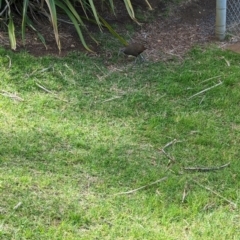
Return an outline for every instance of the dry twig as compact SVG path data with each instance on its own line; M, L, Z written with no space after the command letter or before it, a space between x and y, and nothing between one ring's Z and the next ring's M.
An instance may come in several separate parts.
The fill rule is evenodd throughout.
M221 195L217 192L213 190L208 187L206 187L198 182L198 181L192 179L192 181L198 185L199 186L207 190L216 195L230 204L235 208L237 208L237 204L233 202Z
M54 67L52 66L48 66L50 67L44 68L38 71L38 73L43 73L49 70L49 69L53 69L54 71Z
M173 140L168 143L161 149L158 149L163 152L166 157L170 160L168 164L169 166L170 164L170 163L175 161L175 159L168 154L165 150L166 148L176 143L176 142L180 142L178 141L175 139Z
M188 195L187 188L188 187L187 184L187 182L184 187L182 198L182 204L184 202L187 195Z
M182 60L184 59L180 56L182 55L172 53L170 52L165 52L167 51L163 52L169 55L175 56L181 59Z
M201 94L214 88L222 84L224 82L220 81L219 83L215 84L215 85L205 89L189 97L188 100L190 100L192 98Z
M219 76L216 76L206 79L199 83L203 83L213 79L221 77L221 75L217 75Z
M146 185L140 187L129 191L117 193L113 195L119 195L130 194L142 189L153 185L163 181L167 179L167 177L162 177L164 178L159 179L156 181Z
M17 101L24 101L24 99L16 95L16 93L12 94L14 93L10 93L4 90L0 91L3 93L0 93L2 95L10 98Z
M65 102L69 102L67 100L59 98L55 93L49 90L43 86L37 83L36 84L37 86L48 93L52 94L54 97Z
M161 151L163 152L166 157L170 160L168 164L168 166L169 166L171 162L175 162L175 158L170 156L167 152L166 154L166 152L163 148Z
M43 90L54 95L56 94L54 93L43 86L37 83L35 84Z
M74 70L72 69L65 63L64 65L67 69L71 71L72 75L75 75Z
M121 96L116 96L111 98L110 98L103 101L101 102L103 103L111 101L117 99L121 98Z
M221 57L226 63L229 68L230 66L230 62L226 59L224 58L226 57Z
M164 146L161 150L163 150L168 147L172 145L178 141L175 139L171 141Z
M22 204L22 202L20 202L16 205L15 205L13 209L15 210L19 208Z
M230 164L230 162L228 163L218 167L184 167L184 170L192 171L205 172L219 170L229 166Z

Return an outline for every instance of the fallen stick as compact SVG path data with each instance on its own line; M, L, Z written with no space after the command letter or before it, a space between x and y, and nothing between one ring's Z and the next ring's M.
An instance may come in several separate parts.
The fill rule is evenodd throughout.
M229 166L230 164L230 162L228 163L218 167L184 167L184 170L190 171L194 171L205 172L219 170Z
M2 96L5 96L13 99L19 101L24 101L24 99L16 95L16 93L12 94L14 93L10 93L4 90L0 91L3 93L0 93Z
M97 64L93 63L102 74L106 76L107 74L104 73Z
M184 203L185 199L188 194L187 189L187 184L185 184L182 197L182 203Z
M206 79L199 83L203 83L216 78L221 77L221 75L217 75L219 76L216 76Z
M230 62L229 61L224 58L226 57L221 57L221 59L223 59L226 63L229 68L230 66Z
M13 209L15 210L19 208L22 204L22 202L20 202L16 205L15 205Z
M140 187L129 191L117 193L113 195L119 195L130 194L142 189L153 185L163 181L167 179L167 177L164 177L156 181L146 185Z
M235 208L237 208L237 204L233 202L221 195L217 192L213 190L208 187L206 187L201 184L197 181L192 179L192 181L198 185L199 186L207 190L216 195L230 204Z
M174 56L179 57L182 61L183 59L180 55L171 53L169 52L164 52L164 53Z
M170 163L171 162L175 162L175 161L174 157L171 157L164 149L160 150L163 152L166 157L170 160L168 166Z
M38 71L38 73L42 73L47 71L52 68L53 68L53 66L49 66L51 67L44 68Z
M168 165L172 162L176 161L175 160L173 156L172 158L165 150L165 148L166 148L172 145L177 142L180 142L175 139L166 144L163 148L159 149L163 154L164 152L164 154L170 161Z
M59 98L60 97L56 96L58 95L53 92L49 90L43 86L37 83L36 84L37 86L48 93L52 94L54 97L62 101L67 102L69 102L67 100Z
M175 139L171 141L164 146L161 150L163 150L173 144L177 142L177 140Z
M103 103L111 101L117 99L121 98L121 96L116 96L111 98L110 98L103 101L101 102Z
M205 89L195 94L188 98L189 101L190 99L201 94L214 88L222 84L224 82L220 81L219 83L215 85Z
M37 86L43 90L54 95L56 94L54 93L41 85L37 83L36 84Z

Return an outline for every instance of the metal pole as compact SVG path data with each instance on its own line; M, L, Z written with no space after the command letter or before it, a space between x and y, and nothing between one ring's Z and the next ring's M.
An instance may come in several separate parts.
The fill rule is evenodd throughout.
M216 0L216 24L215 31L216 37L220 40L224 40L226 31L226 12L227 0Z

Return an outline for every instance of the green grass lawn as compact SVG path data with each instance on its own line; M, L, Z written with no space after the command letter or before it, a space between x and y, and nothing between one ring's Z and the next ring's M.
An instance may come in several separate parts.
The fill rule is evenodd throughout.
M41 58L34 58L25 53L15 54L9 51L0 50L0 224L0 239L110 239L195 240L240 239L239 189L240 175L240 55L212 48L206 49L193 49L183 62L176 61L161 63L148 63L132 66L129 62L124 65L121 59L116 60L114 67L104 66L102 58L89 58L82 54L72 54L64 58L45 57ZM194 167L198 169L221 166L230 163L228 167L204 172L184 169Z

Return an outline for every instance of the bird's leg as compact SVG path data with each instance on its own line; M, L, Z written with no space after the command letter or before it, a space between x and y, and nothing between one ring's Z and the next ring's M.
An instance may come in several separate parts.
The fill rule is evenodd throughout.
M123 54L123 49L121 47L118 52L118 57L122 52Z
M140 63L142 63L146 61L146 60L140 53L135 59L134 63L136 64L138 61L139 59Z
M146 61L145 57L141 54L139 55L141 59L141 63L142 62Z
M136 64L138 59L138 55L135 59L134 64Z
M119 49L118 53L118 57L120 55L121 51L121 49Z

